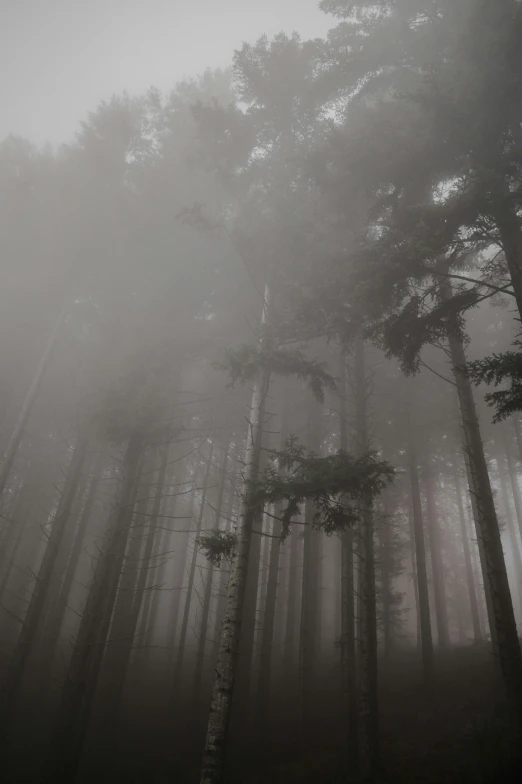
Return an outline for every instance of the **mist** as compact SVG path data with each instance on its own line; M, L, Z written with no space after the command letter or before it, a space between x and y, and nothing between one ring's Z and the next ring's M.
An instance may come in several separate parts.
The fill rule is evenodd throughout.
M522 772L522 362L520 332L522 313L522 6L514 0L446 0L206 2L26 2L6 2L2 24L0 159L0 649L2 781L35 784L114 782L202 784L411 784L519 782Z

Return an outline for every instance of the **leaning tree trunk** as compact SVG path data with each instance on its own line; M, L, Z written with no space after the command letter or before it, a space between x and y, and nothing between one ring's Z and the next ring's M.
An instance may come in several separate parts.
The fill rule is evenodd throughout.
M457 465L454 465L454 479L461 531L461 536L463 549L471 617L475 642L479 642L482 638L478 603L469 542L461 488Z
M100 554L66 677L49 756L42 780L46 784L53 784L58 781L75 781L95 690L106 636L115 599L121 561L121 552L127 541L129 516L132 517L132 497L142 453L143 445L140 436L130 438L125 454L119 499L107 533L104 549Z
M215 678L212 694L207 733L201 776L201 784L222 784L224 773L225 755L234 686L236 680L243 606L245 596L250 549L254 522L259 512L259 506L255 492L260 463L262 443L262 433L266 402L270 383L270 371L266 362L255 378L245 456L244 494L240 505L236 548L231 568ZM266 328L269 292L266 286L263 319L263 324Z
M359 589L361 614L359 632L359 715L358 738L360 772L364 781L375 781L379 764L378 684L377 649L377 624L374 539L374 517L371 499L363 500L362 518L359 547L359 566L360 572ZM366 371L364 342L362 338L357 338L355 346L354 367L355 416L356 420L356 450L361 456L369 452L370 444L367 407L368 387Z
M58 335L66 314L65 308L60 314L58 319L53 328L50 335L34 377L23 403L19 415L0 464L0 498L4 493L13 463L36 397L56 343Z
M426 479L426 508L428 520L433 581L438 638L438 644L440 648L445 649L449 646L448 615L444 584L441 535L435 500L435 481L432 470L428 467Z
M466 359L462 337L458 325L454 322L449 324L448 339L454 375L456 380L472 486L476 504L478 528L477 535L482 542L485 559L484 581L489 585L494 625L496 630L499 661L505 685L508 704L516 721L522 725L522 657L502 546L500 532L475 403L471 383L466 371ZM445 282L441 287L442 296L445 301L451 297L451 286Z

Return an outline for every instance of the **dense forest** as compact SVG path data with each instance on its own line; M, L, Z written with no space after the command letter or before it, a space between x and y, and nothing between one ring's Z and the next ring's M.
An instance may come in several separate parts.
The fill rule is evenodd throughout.
M522 4L517 0L321 0L332 27L325 39L302 40L296 33L237 45L230 70L209 71L176 84L170 94L116 95L89 114L71 143L41 149L15 135L0 142L0 442L0 646L2 781L32 784L122 782L150 783L485 784L522 781L522 342Z

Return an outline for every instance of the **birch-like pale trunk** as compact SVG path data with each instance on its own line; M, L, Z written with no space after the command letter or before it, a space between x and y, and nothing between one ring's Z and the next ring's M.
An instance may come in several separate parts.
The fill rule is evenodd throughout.
M201 784L223 784L227 738L230 721L233 694L237 672L243 605L245 596L250 549L254 522L260 511L255 493L255 487L258 477L261 454L264 416L270 381L270 370L265 364L255 379L249 421L245 458L244 493L240 504L236 547L231 567L214 684L212 692L206 741L201 774ZM269 304L269 291L266 285L264 298L263 327L266 327ZM262 342L267 338L263 335Z
M459 474L456 464L454 467L454 479L459 517L466 575L474 640L475 642L479 642L482 638L478 601L471 557L470 546L467 529Z
M448 341L459 400L472 489L476 504L477 526L477 536L482 543L485 565L484 581L490 589L491 608L496 635L499 662L505 686L508 705L515 720L522 725L522 657L502 546L500 532L475 403L471 382L466 372L466 358L463 341L457 323L452 323L448 332ZM446 281L441 287L442 296L445 301L451 297L451 287Z

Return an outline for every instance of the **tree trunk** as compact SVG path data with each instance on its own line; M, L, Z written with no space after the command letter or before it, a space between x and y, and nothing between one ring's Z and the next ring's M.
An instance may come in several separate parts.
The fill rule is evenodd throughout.
M56 605L50 614L44 630L44 645L49 657L54 653L58 642L63 621L83 543L87 527L89 523L101 478L104 459L102 454L95 463L93 475L81 514L73 546L69 558L65 574Z
M9 718L15 708L26 670L30 655L36 642L46 608L46 602L51 586L54 569L59 550L68 524L73 503L75 498L88 449L88 440L81 434L76 444L68 471L65 485L50 533L23 625L13 658L13 664L8 682L5 702Z
M467 530L459 475L457 466L455 464L454 469L454 479L459 516L466 574L472 624L473 629L474 641L479 642L482 638L478 602L471 558L470 547Z
M511 485L512 494L514 503L520 536L522 541L522 502L517 473L509 441L506 437L505 442L505 451Z
M173 677L173 702L178 698L181 686L181 679L186 646L186 641L191 604L199 550L197 544L197 539L201 534L206 502L214 448L214 443L211 442L203 483L203 488L200 508L199 512L189 573L180 634L177 644L177 653Z
M245 488L240 507L236 549L231 568L214 685L212 693L206 741L201 774L201 784L223 784L225 755L233 692L236 679L243 607L247 582L249 558L253 526L259 510L254 491L259 470L262 442L262 433L266 401L270 382L270 371L265 363L254 384L245 458ZM266 328L269 292L266 286L263 316L263 324Z
M340 533L341 559L341 583L340 587L341 603L341 627L340 631L341 665L341 701L344 743L343 760L343 772L346 779L357 771L358 765L357 745L358 725L356 654L355 621L354 543L354 532L351 527ZM341 349L339 379L340 449L348 453L346 353Z
M19 415L0 464L0 497L3 495L16 454L32 409L32 407L51 357L58 335L66 314L65 308L60 314L52 330L30 387L24 401Z
M435 482L432 470L428 467L426 478L426 504L430 542L434 593L439 647L446 649L449 645L449 638L447 604L444 586L444 576L442 554L441 535L435 500Z
M307 501L305 509L305 521L303 541L303 570L302 575L298 673L299 677L300 717L300 735L302 747L306 744L310 726L310 698L316 664L318 627L319 579L318 549L319 533L313 529L313 520L316 510L312 504ZM320 411L319 404L314 400L310 406L308 426L308 444L310 449L318 455L320 451L320 440L319 423Z
M128 522L132 515L132 497L142 453L143 443L137 436L130 439L124 459L119 500L109 526L103 551L99 557L65 681L55 729L51 744L49 758L42 780L46 784L53 784L57 781L74 781L77 772L104 649L105 642L118 584L122 550L124 551L128 535Z
M199 711L201 699L201 693L205 650L209 624L209 619L214 569L214 565L209 561L205 584L204 597L201 616L201 620L199 626L199 636L196 657L193 691L192 707L197 721L199 718ZM222 509L227 476L227 471L230 443L230 435L224 449L223 460L221 468L221 476L215 512L215 518L214 527L216 530L220 528Z
M511 507L505 472L505 468L501 463L500 459L497 460L498 471L508 532L512 554L514 569L514 575L517 586L519 596L520 606L522 609L522 561L520 549L517 539L516 530Z
M448 338L454 374L456 380L473 491L476 502L478 528L477 535L482 542L486 568L484 580L489 586L497 640L499 660L505 685L508 704L517 722L522 724L522 657L507 575L499 528L473 393L470 380L465 370L466 358L462 338L457 324L452 323L448 332ZM441 286L443 299L451 298L451 286L447 282Z
M421 642L424 678L427 686L431 685L434 674L434 661L427 574L425 542L417 458L415 443L410 423L409 432L409 468L411 488L413 521L415 536L415 550L417 573Z
M360 683L358 741L360 770L363 781L375 781L378 772L379 758L378 689L376 591L375 578L374 531L373 509L370 499L363 501L363 508L359 552L359 563L360 575L359 588L361 612L359 642ZM356 428L356 447L358 454L362 456L368 452L370 447L367 407L368 386L366 372L364 343L362 338L357 338L355 347L354 368L354 381Z

